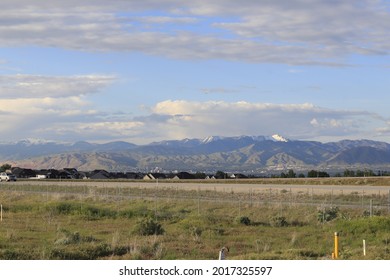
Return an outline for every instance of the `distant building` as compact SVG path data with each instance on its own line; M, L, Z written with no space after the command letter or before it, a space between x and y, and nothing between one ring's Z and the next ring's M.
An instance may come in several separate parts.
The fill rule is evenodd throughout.
M148 174L146 174L143 178L143 180L155 180L156 178L150 173Z

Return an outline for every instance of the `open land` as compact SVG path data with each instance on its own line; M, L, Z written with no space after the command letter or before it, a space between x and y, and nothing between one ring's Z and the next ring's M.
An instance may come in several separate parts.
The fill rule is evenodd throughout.
M0 183L0 200L3 210L0 225L0 259L217 259L220 248L229 247L228 259L331 259L334 232L340 232L340 259L390 259L390 189L389 178L381 178L340 178L239 180L203 181L155 181L151 182L137 181L42 181L34 180ZM362 243L363 238L367 245L366 256L363 255Z

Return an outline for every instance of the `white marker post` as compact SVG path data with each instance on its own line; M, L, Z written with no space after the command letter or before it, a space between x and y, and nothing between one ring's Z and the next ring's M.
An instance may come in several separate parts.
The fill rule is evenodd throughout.
M3 217L3 208L1 203L0 208L0 220L2 223Z
M221 250L219 252L219 260L224 260L225 258L224 252L225 251Z
M227 247L223 247L219 252L219 260L225 260L226 258L226 253L229 252L229 248Z
M363 255L366 256L366 240L363 240Z

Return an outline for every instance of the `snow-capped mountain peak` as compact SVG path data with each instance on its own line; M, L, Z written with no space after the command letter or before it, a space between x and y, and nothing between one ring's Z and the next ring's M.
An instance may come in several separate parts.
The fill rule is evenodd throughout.
M273 141L282 142L289 142L289 140L280 135L276 134L272 135L271 137Z
M49 140L37 138L25 138L27 139L23 139L16 142L16 144L21 144L26 146L37 145L42 145L50 143L54 143L54 142Z
M206 144L214 141L222 139L220 138L222 137L214 136L209 136L205 138L201 141L203 144Z

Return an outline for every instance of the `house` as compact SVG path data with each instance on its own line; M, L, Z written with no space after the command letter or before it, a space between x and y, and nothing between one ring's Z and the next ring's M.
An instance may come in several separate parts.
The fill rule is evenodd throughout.
M35 171L31 169L27 169L18 167L13 167L12 169L11 167L12 174L13 174L18 178L28 178L37 176Z
M142 179L144 176L145 175L141 173L131 172L126 172L125 174L127 179Z
M143 180L155 180L156 178L150 173L146 174L143 178Z
M58 179L75 179L71 172L70 172L66 170L59 170L58 173Z
M67 172L69 174L70 174L72 179L77 179L82 178L80 174L76 168L64 168L63 170Z
M111 174L105 170L96 170L92 171L89 175L88 178L93 179L99 180L102 179L109 179L111 178Z
M150 173L146 174L143 178L143 180L153 180L162 179L166 179L166 175L161 173Z
M240 179L248 178L246 175L239 173L235 174L234 174L236 179L242 178Z
M110 178L109 175L102 172L97 172L99 173L96 173L90 176L89 179L101 180L105 180Z
M110 172L110 178L115 179L127 179L127 177L125 173L123 172Z
M46 176L46 178L51 179L58 179L59 177L59 171L54 169L41 169L36 171L36 176L40 175L40 177Z
M180 172L176 174L176 178L177 176L178 178L183 180L184 179L195 179L195 175L191 174L187 172Z

